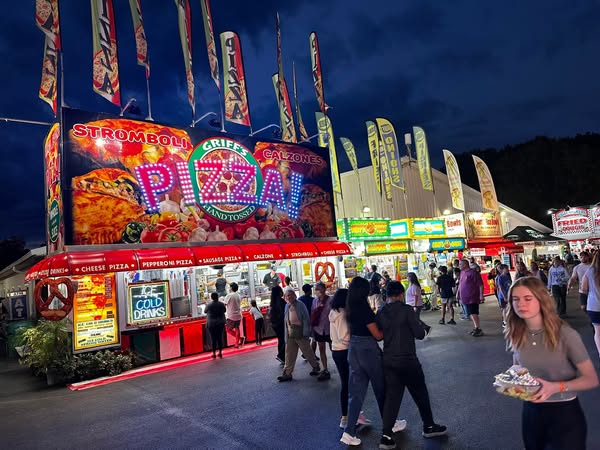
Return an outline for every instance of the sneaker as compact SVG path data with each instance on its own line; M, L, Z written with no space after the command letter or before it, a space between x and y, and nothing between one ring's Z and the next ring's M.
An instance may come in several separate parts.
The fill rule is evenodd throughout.
M447 427L442 425L434 424L435 425L425 427L424 425L423 430L423 434L422 432L423 437L429 438L439 436L445 435L447 432Z
M361 411L359 414L358 420L357 421L357 425L360 425L367 426L371 425L372 421L364 416L363 412Z
M246 341L246 337L244 336L242 337L241 338L240 347L244 345Z
M301 354L301 358L305 361L307 361L307 360L304 354Z
M349 446L356 446L361 445L361 441L358 437L354 436L352 436L348 433L344 432L340 440L340 442Z
M319 367L315 367L317 368L313 368L313 370L308 374L311 376L318 376L321 372Z
M216 354L214 353L211 355L212 359L215 359L216 358Z
M480 337L484 335L483 331L480 329L478 328L474 330L473 329L472 336L476 337Z
M276 356L276 360L279 362L281 363L279 364L285 364L285 361L278 356Z
M406 429L407 425L407 421L403 419L399 419L397 420L396 420L394 425L392 429L392 432L395 433L400 432Z
M425 329L425 338L427 338L431 333L432 328L431 326L427 326Z
M276 378L280 382L285 382L290 381L293 379L292 375L288 374L284 374Z
M220 356L218 357L222 359L223 357L222 353L220 351L218 356Z
M347 416L342 416L341 418L339 427L342 429L345 429L347 425Z
M331 378L330 373L326 370L324 370L318 375L317 380L321 381L328 380Z
M379 449L388 450L390 450L396 448L396 444L394 440L390 437L386 435L382 435L382 436L379 443Z
M455 323L454 319L452 319L448 321L447 324L454 325L456 325L456 321Z
M470 320L470 318L466 316L462 316L461 315L460 320L467 321L465 320Z
M438 323L444 325L445 324L445 320L444 319L440 319Z

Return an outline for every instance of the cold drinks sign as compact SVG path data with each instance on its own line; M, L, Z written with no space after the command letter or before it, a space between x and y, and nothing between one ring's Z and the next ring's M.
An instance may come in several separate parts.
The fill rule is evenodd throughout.
M169 298L168 281L160 281L158 282L136 284L130 284L128 288L129 310L128 324L133 325L138 325L151 322L159 321L170 317L170 307Z

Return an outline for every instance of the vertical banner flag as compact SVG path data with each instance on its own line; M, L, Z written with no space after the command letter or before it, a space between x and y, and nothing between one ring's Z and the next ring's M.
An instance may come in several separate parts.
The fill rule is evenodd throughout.
M192 116L195 117L195 97L194 80L192 68L192 57L191 34L191 14L188 0L174 0L178 10L178 24L181 44L183 53L186 72L188 101L192 110Z
M379 154L382 186L385 199L390 202L392 201L392 183L388 161L385 146L382 140L378 141L379 150Z
M227 31L220 34L222 53L224 76L224 88L225 120L247 126L251 127L249 108L246 90L246 83L243 64L241 44L238 36L235 32Z
M430 164L428 147L425 132L421 127L413 126L413 132L415 140L417 160L421 182L424 190L429 191L433 191L433 185L432 174Z
M57 51L61 51L60 27L58 5L58 0L36 0L36 24L40 29L49 39L53 41L54 47Z
M392 125L388 120L381 118L377 118L376 121L382 142L383 142L387 164L392 185L403 190L404 188L401 166L401 161L399 155L399 149L395 131Z
M344 137L340 137L340 140L346 152L348 158L351 164L351 166L357 177L358 177L358 172L357 159L355 149L351 141Z
M482 197L483 208L493 211L499 211L499 208L493 180L489 169L483 160L472 154L473 159L479 182L480 190Z
M117 106L121 106L118 64L117 53L116 30L112 0L91 0L92 25L93 29L93 90L101 96Z
M330 163L332 172L333 184L333 191L341 194L341 185L338 168L336 151L335 147L335 143L331 121L326 115L320 112L315 113L316 118L319 142L319 146L324 147L328 147L330 152Z
M214 34L210 4L210 0L200 0L203 18L206 43L207 45L208 57L212 78L220 92L219 66L216 50L216 43L214 38Z
M49 104L56 116L57 110L57 83L58 61L58 52L54 41L46 35L45 42L42 75L39 91L39 98Z
M309 137L305 127L302 119L300 107L297 94L296 73L295 69L295 65L293 62L293 90L295 105L296 115L298 123L299 139L300 142L308 141Z
M368 143L371 159L372 166L373 168L374 178L378 192L381 193L381 172L380 168L379 147L379 140L378 135L377 128L375 123L371 121L367 121L366 123L368 139Z
M452 203L452 206L456 209L464 211L465 210L464 203L464 199L461 178L457 162L453 154L448 150L444 149L443 153L449 185Z
M150 69L147 48L147 41L143 23L141 5L140 0L129 0L130 7L132 18L136 44L137 60L137 64L146 68L146 78L148 79L150 75Z
M317 36L315 32L311 32L309 38L311 54L311 65L314 85L318 102L322 113L325 114L329 106L325 102L322 78L322 74L319 49Z
M282 132L282 141L296 143L297 141L290 100L288 91L285 85L282 86L281 80L276 72L272 77L273 84L277 98L280 114L280 124Z

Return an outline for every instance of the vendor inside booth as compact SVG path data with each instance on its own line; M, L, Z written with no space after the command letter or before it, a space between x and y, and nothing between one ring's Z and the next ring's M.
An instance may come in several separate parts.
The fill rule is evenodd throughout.
M342 256L353 253L348 244L337 240L328 152L324 148L260 140L194 128L184 129L63 108L61 126L53 127L45 144L49 256L30 269L25 280L34 284L38 314L50 320L72 320L74 353L107 348L132 349L142 364L208 350L208 338L205 332L204 307L212 291L228 292L232 282L238 285L244 311L254 299L266 314L271 291L261 282L272 266L295 290L305 282L324 281L332 290L337 286ZM245 310L241 329L249 341L254 339L253 321Z

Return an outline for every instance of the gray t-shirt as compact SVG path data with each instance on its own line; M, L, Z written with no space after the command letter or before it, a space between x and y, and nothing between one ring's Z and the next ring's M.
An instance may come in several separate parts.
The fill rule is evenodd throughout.
M525 345L514 353L513 358L514 362L528 369L531 375L549 381L570 381L578 376L576 365L590 359L586 349L579 334L568 325L562 325L560 332L560 336L557 348L553 351L549 350L543 343L543 334L532 337L529 333ZM572 400L577 396L575 392L570 391L555 394L545 401L552 402Z
M598 287L596 284L595 275L595 270L592 266L585 272L585 277L587 278L589 290L588 289L587 305L586 309L589 311L600 312L600 299ZM581 286L581 279L580 284Z

